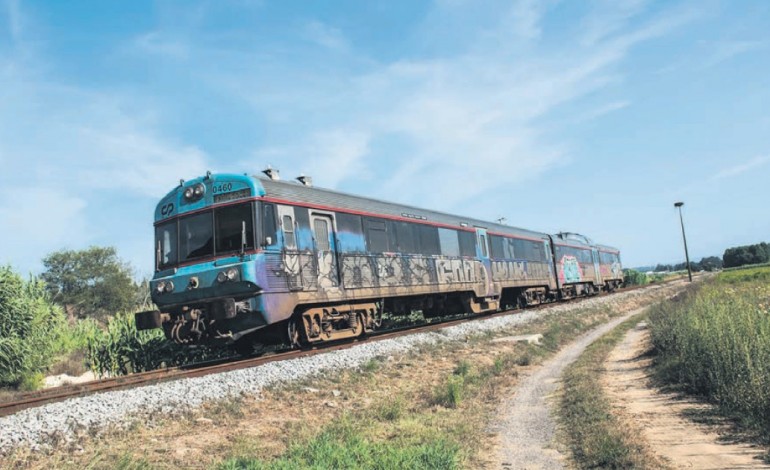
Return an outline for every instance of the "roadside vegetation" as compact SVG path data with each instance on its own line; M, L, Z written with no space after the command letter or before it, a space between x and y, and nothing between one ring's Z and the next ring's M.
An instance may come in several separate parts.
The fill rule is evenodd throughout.
M134 282L131 267L118 257L114 248L92 247L84 250L65 250L49 254L43 261L45 271L38 277L30 275L26 279L8 266L0 267L0 396L7 397L16 393L40 388L46 375L64 374L76 377L91 369L98 376L125 374L183 364L231 354L230 350L201 348L191 349L169 344L159 330L142 332L136 330L132 313L151 307L148 281Z
M50 302L43 283L33 277L26 281L8 267L0 267L0 385L29 389L37 388L42 380L42 373L53 361L54 357L66 352L77 341L66 336L66 319L61 309Z
M700 396L715 404L722 413L737 420L744 428L756 431L766 440L770 440L770 282L770 266L721 273L717 278L694 288L674 301L661 304L652 310L650 316L652 340L656 356L655 363L657 377L664 383L684 392Z
M603 364L613 349L622 339L628 330L634 327L642 318L635 316L620 325L589 346L576 362L567 369L563 377L563 385L558 405L558 416L561 426L561 432L570 449L573 461L577 468L641 469L650 468L664 468L663 463L643 445L641 439L611 412L611 404L600 385L599 376Z

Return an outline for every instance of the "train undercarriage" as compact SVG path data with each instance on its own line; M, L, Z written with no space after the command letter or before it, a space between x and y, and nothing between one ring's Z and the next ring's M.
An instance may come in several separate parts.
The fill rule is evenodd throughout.
M504 309L518 309L554 301L597 295L602 289L611 292L619 286L619 282L609 282L602 286L586 283L571 284L556 290L543 286L502 289L502 295L495 297L477 298L470 292L466 292L387 298L350 303L305 305L299 306L288 320L268 325L255 320L260 315L251 315L248 302L222 299L205 304L182 307L170 314L156 311L137 314L138 329L163 328L168 339L180 344L231 343L242 355L252 351L256 345L286 344L295 348L309 347L315 344L359 337L373 332L381 327L384 313L394 317L407 316L419 310L425 319L466 314L481 314L494 312Z

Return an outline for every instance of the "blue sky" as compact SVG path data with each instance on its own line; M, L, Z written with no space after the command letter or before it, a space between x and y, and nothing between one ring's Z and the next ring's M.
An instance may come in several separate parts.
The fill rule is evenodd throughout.
M489 219L506 218L509 224L542 231L574 230L621 248L626 266L678 261L683 258L675 200L683 200L691 255L694 259L723 252L729 246L770 240L770 184L770 1L484 1L444 0L304 2L284 1L71 2L0 0L0 259L23 271L39 272L43 255L58 249L113 244L141 277L152 271L152 215L155 202L182 178L189 179L209 170L256 173L271 163L286 179L305 173L319 186Z

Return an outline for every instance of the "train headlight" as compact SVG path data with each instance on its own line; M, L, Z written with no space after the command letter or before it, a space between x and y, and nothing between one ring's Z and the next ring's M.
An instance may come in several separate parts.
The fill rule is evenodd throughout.
M174 288L174 285L172 281L169 281L165 283L164 291L167 293L173 292Z
M167 284L163 281L160 281L156 284L155 289L158 294L162 294L165 290L165 285Z
M217 276L217 282L221 283L238 280L239 276L238 269L233 267L226 270L220 271Z
M205 193L205 184L199 183L192 186L186 188L183 194L185 199L189 201L195 201L201 198Z

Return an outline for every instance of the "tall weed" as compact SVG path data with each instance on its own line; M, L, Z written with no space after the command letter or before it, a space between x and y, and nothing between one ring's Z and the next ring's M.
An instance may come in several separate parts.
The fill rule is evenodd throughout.
M67 327L65 316L61 309L51 303L45 290L44 283L33 277L26 281L9 267L0 267L0 385L9 386L18 386L23 383L28 388L39 382L40 375L51 363L56 356L65 350Z
M656 366L660 378L669 383L681 386L685 391L706 397L717 404L728 414L739 417L744 424L770 433L770 287L767 283L746 280L739 282L729 279L710 282L674 301L664 303L654 308L650 316L653 344L657 353Z

